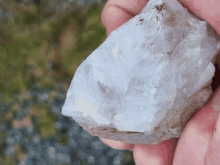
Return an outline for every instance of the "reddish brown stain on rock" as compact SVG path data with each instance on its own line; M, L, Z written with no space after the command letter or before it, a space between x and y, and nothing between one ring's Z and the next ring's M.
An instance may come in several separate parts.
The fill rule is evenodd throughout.
M164 7L165 3L160 4L162 5L158 5L154 6L158 11L162 11Z

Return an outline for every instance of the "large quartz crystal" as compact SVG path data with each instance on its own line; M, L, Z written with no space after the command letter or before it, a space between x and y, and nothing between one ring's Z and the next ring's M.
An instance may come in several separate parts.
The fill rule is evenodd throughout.
M78 68L75 74L68 91L66 100L62 110L62 114L71 117L93 136L120 141L125 143L148 144L157 144L165 140L175 137L179 137L184 127L189 120L208 100L212 92L210 85L215 71L213 64L216 55L219 50L218 44L220 40L218 36L210 26L204 21L202 21L191 13L176 0L150 0L141 13L133 18L111 33L104 43L99 46Z

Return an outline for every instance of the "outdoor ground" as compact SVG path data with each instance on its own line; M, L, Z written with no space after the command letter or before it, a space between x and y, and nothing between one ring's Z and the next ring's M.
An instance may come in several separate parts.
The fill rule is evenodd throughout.
M134 164L131 152L120 151L112 149L104 144L96 137L90 136L88 132L84 131L73 119L63 116L61 111L71 79L80 63L95 49L105 40L106 36L105 29L101 22L101 17L102 5L94 5L84 10L75 10L62 13L62 15L54 15L48 11L42 11L43 14L38 15L35 7L30 8L20 5L18 8L18 16L5 22L0 28L0 60L0 114L0 164L7 165L12 165L16 164L25 165L42 165L67 164L86 165L93 164L108 165Z

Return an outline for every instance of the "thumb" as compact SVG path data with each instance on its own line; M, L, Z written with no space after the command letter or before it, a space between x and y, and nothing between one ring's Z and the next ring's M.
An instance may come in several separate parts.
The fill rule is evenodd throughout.
M132 18L136 15L140 13L140 12L143 8L147 4L148 0L137 0L139 1L133 0L129 0L131 1L125 0L108 0L108 1L104 7L103 9L102 16L101 15L103 25L106 27L107 31L107 35L108 35L114 30Z

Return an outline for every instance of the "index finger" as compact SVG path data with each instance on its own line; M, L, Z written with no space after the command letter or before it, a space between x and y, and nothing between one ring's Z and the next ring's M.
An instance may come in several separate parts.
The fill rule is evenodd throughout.
M140 13L140 12L146 5L148 1L149 0L108 0L108 1L103 9L102 16L102 21L107 30L107 35L108 35L114 30L132 18L136 15Z

